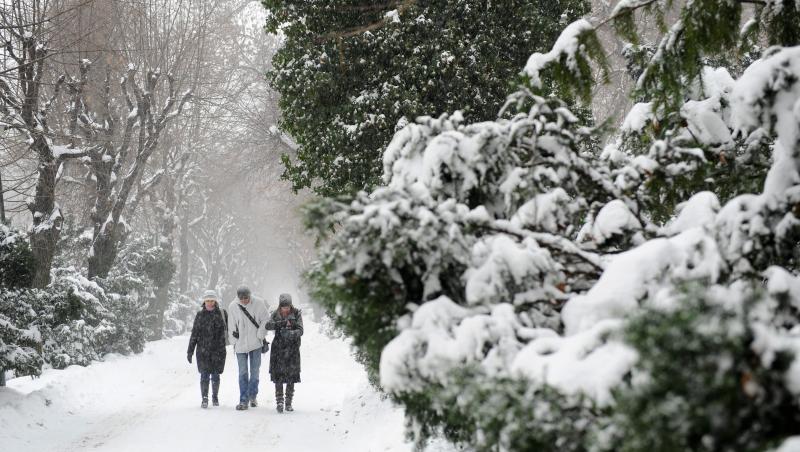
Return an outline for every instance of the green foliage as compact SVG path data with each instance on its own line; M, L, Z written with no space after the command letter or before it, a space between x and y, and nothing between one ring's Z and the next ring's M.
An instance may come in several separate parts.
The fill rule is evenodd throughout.
M24 233L12 230L4 225L0 224L0 290L9 289L31 287L34 273L34 262L28 239Z
M124 297L132 297L136 299L140 313L145 312L148 304L157 302L154 288L170 284L177 268L172 259L171 253L159 246L153 246L150 240L142 236L134 236L129 238L121 250L118 262L110 271L108 277L103 280L104 287L108 287L111 292L119 294ZM166 308L177 317L171 319L166 317L164 325L168 336L184 333L186 326L186 322L192 320L198 304L194 301L180 298L173 289L169 296L174 302ZM154 333L147 331L146 337L161 337L163 332Z
M727 158L725 153L713 152L701 143L685 143L685 146L697 145L703 151L704 159L691 159L687 157L680 161L684 164L684 172L673 172L669 166L660 167L653 172L642 186L644 206L653 220L663 224L675 215L677 206L695 194L704 191L714 192L722 204L741 194L758 192L763 186L769 166L770 152L769 143L761 143L757 146L748 146L740 143ZM667 142L666 147L673 143Z
M684 287L674 310L647 309L632 319L626 328L625 340L637 349L640 357L633 373L640 379L629 388L618 390L614 418L620 451L642 451L665 452L679 450L708 451L761 451L776 445L785 438L799 433L800 409L796 398L787 388L785 374L794 358L790 350L780 350L768 361L754 352L756 347L751 312L769 301L757 292L741 305L720 300L700 282Z
M33 307L37 305L33 301L31 295L36 290L30 289L12 289L0 288L0 371L11 371L18 375L40 375L43 363L41 348L42 338L39 330L36 326L37 317Z
M698 78L707 58L726 53L737 54L730 49L748 49L748 43L758 42L762 39L773 45L791 46L800 43L800 12L794 3L772 2L758 3L755 9L755 16L746 27L746 33L741 33L744 2L730 2L722 0L696 0L686 3L680 10L679 17L668 29L665 25L665 13L674 5L671 0L648 2L628 2L625 7L617 8L613 17L615 28L618 34L634 44L639 44L639 32L634 21L634 15L637 10L654 16L665 34L653 53L649 57L640 74L636 74L637 86L635 97L651 99L657 108L663 107L670 111L678 111L685 100L688 82Z
M193 320L198 308L198 301L183 294L177 294L171 291L170 296L170 302L164 315L164 337L171 337L182 334L191 329Z
M800 232L796 167L773 165L779 100L795 104L797 75L791 60L771 60L746 86L764 93L745 108L735 81L761 52L753 43L797 44L797 5L781 8L778 1L755 5L755 24L741 33L742 3L702 0L683 3L632 0L614 13L618 32L635 42L625 50L629 70L637 81L634 98L649 108L642 128L627 131L600 153L598 130L566 109L567 102L542 96L551 91L569 100L591 95L591 58L604 65L595 25L582 20L566 31L553 51L530 57L523 86L507 97L499 120L476 124L474 112L441 116L435 105L396 134L383 155L386 187L350 198L322 201L310 209L308 219L324 244L319 265L309 274L315 294L366 359L373 376L382 357L384 384L407 410L412 434L420 442L436 432L476 450L708 451L765 450L800 432L796 354L800 281L786 270L797 268ZM288 67L329 68L346 37L324 54L309 50L276 61L275 84ZM639 43L633 15L639 9L654 14L666 34L655 43ZM305 28L285 17L272 25L291 22L286 35L326 45L325 32L359 26L355 18L315 34ZM332 154L313 162L330 174L350 178L340 165L368 162L334 154L347 140L323 147ZM347 92L330 76L323 97L333 97L395 100L389 90ZM362 131L353 118L321 109L344 136ZM777 172L781 192L759 195L769 168ZM688 218L673 229L677 206L691 199ZM598 382L567 373L598 365ZM326 175L295 166L306 185ZM794 141L797 136L789 113L780 133ZM301 138L300 160L309 159L307 138ZM526 273L524 262L533 255L538 272Z
M56 252L53 263L53 268L64 268L72 266L79 268L85 268L87 261L87 251L91 249L92 239L92 229L84 225L72 215L64 214L64 219L58 241L56 247Z
M32 275L32 262L26 237L3 228L0 232L0 241L5 249L0 251L0 265L8 265L12 270L3 272L3 283L0 288L0 366L13 371L18 375L38 375L45 363L57 369L73 365L87 365L108 353L140 353L144 347L144 327L140 307L134 294L117 281L89 281L80 274L80 270L70 267L53 269L51 283L44 289L26 289ZM78 255L82 247L74 244L80 240L79 230L67 227L69 233L60 242L58 260L63 261L71 255Z
M441 433L453 443L465 445L471 450L488 452L499 450L521 451L528 450L579 452L588 450L592 444L597 442L602 420L601 415L608 415L608 410L596 407L584 398L566 396L550 386L535 386L524 380L492 377L475 368L465 368L452 373L449 385L430 385L421 392L400 393L394 397L404 405L410 424L410 428L419 446L435 434Z
M143 350L145 338L143 318L140 305L136 297L106 290L103 285L108 285L106 281L89 281L72 269L54 269L52 283L39 298L38 317L45 339L43 352L45 360L54 367L60 368L75 364L80 365L88 365L94 360L100 360L105 353L119 353L123 354L138 353Z
M754 34L760 33L766 40L769 45L773 45L792 46L800 44L800 12L796 3L771 0L757 5L754 12L753 29Z
M557 97L572 105L578 97L586 106L591 105L593 91L597 83L593 76L593 69L599 69L601 76L599 81L606 84L609 79L609 67L605 52L594 28L587 22L576 22L570 26L575 28L575 35L569 35L569 30L565 30L561 39L571 38L574 42L561 48L555 47L560 51L555 55L537 56L545 62L544 67L540 67L541 62L535 66L535 73L532 78L523 78L522 85L531 84L537 93L545 95L551 92L555 93ZM540 78L544 78L544 83Z
M177 267L172 259L171 252L161 247L157 247L149 251L144 263L144 272L151 281L157 286L167 285L172 279L176 271Z
M643 155L654 159L659 166L649 170L643 183L637 186L643 207L657 223L664 223L676 213L676 206L702 190L714 192L722 204L741 194L760 192L771 164L773 139L767 134L735 135L728 124L722 121L730 115L730 87L720 86L719 73L736 77L757 58L757 48L745 53L727 51L712 58L704 57L702 71L682 88L683 107L678 112L649 101L651 113L640 130L623 131L616 145L630 155ZM628 45L623 52L629 74L635 79L645 70L653 54L653 47ZM714 129L702 120L708 112L719 116L719 128L727 128L730 134L729 141L719 141L719 136L707 136L703 134ZM691 103L699 103L717 102L715 108L706 108L703 114L693 113L685 107ZM635 93L643 102L650 100L641 93Z
M548 49L555 40L561 27L588 11L586 2L581 0L481 2L460 0L442 0L367 6L359 0L331 0L322 2L263 0L268 12L267 29L271 32L282 31L286 44L275 56L269 78L274 88L281 94L282 128L300 145L295 158L284 156L285 176L297 190L308 186L323 195L353 192L375 186L381 174L383 151L400 126L422 115L436 116L460 109L471 122L495 118L516 75L532 51ZM385 15L396 7L396 16Z
M62 368L72 365L87 365L108 353L140 353L144 347L144 320L135 298L105 291L98 283L86 279L70 267L54 269L51 284L44 289L0 290L0 343L0 347L17 346L15 354L0 353L0 356L15 356L16 363L0 363L20 375L38 375L44 362L55 368Z
M405 301L401 295L402 289L400 285L377 275L373 278L359 278L355 275L346 275L334 281L330 279L331 273L321 266L312 268L306 275L313 289L311 293L312 298L321 304L335 321L337 327L354 340L353 344L358 351L357 356L360 362L365 365L371 382L377 386L380 356L383 348L397 333L393 322L405 309Z

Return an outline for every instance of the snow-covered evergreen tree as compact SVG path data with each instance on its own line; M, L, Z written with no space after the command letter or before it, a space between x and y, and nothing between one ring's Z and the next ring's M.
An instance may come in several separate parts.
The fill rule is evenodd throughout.
M264 5L269 11L267 30L285 36L285 45L274 57L270 77L274 88L281 94L282 128L298 143L297 156L285 157L286 175L296 189L308 187L323 195L350 193L374 186L380 179L382 154L397 129L421 115L438 115L460 109L469 121L494 119L511 82L532 50L549 48L564 25L587 11L587 3L581 0L480 2L458 0L366 2L362 0L308 1L265 0Z
M637 36L629 15L644 8L661 15L671 2L623 2L616 6L611 20L595 23L582 19L567 26L549 53L533 53L526 65L527 83L511 95L498 121L467 123L458 114L418 120L398 132L384 154L384 186L349 200L321 202L309 210L309 221L326 239L319 264L310 274L317 296L379 372L381 385L405 405L418 439L440 428L449 437L481 450L766 450L799 433L800 358L797 263L799 220L800 55L794 26L800 18L794 8L760 3L744 31L761 30L762 40L777 46L762 51L752 47L751 34L740 35L741 3L690 2L682 6L677 19L651 48L629 46L632 74L637 77L636 105L625 120L618 136L602 149L596 145L599 132L547 92L590 96L592 57L604 68L596 28L615 21L630 39ZM738 46L749 50L721 67L708 66Z
M16 231L1 223L0 224L0 289L8 289L29 287L33 284L34 266L34 261L27 237L23 232Z

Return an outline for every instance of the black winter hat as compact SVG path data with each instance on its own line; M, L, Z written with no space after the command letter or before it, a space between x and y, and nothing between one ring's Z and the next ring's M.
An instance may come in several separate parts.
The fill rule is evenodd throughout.
M284 293L279 295L279 307L290 306L292 306L292 302L291 295L286 293Z
M242 298L248 298L251 296L251 292L249 288L246 286L240 286L237 290L237 297L241 299Z

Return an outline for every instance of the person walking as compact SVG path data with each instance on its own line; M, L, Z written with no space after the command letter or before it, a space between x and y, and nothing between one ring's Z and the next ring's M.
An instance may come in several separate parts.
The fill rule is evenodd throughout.
M300 346L303 333L303 324L301 311L293 306L291 296L284 293L279 296L279 308L272 313L265 329L275 331L269 363L269 371L271 380L275 385L276 409L281 414L284 409L284 400L286 411L293 411L292 401L295 391L294 384L300 382Z
M212 402L214 406L219 406L218 396L220 384L220 374L223 373L226 359L227 313L219 305L219 301L216 292L208 289L203 295L203 300L201 309L195 316L187 352L187 358L190 364L195 354L197 367L200 374L200 384L202 401L201 408L208 408L208 400L209 380L212 386Z
M266 305L262 300L252 298L250 288L243 286L237 290L237 300L232 301L229 307L230 315L230 321L228 326L230 341L236 354L239 371L239 380L240 398L235 410L247 410L248 406L257 407L257 400L261 354L266 352L267 344L265 339L266 331L264 327L269 315Z

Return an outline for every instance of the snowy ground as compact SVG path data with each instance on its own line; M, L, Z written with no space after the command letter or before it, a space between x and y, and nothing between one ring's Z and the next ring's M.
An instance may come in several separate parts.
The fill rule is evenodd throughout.
M347 344L341 340L332 340L320 332L319 325L308 319L302 347L303 382L297 385L293 413L278 414L274 408L274 391L264 364L261 370L260 407L242 412L233 410L238 398L237 367L230 349L220 392L221 407L200 408L199 377L195 365L186 362L187 336L149 343L143 354L129 357L113 356L85 368L75 366L62 370L47 370L39 379L21 378L9 380L7 388L0 389L0 450L9 452L46 451L134 451L138 452L291 450L296 451L410 451L413 447L404 440L402 412L383 399L368 385L365 372L351 357ZM432 446L430 450L450 449L440 444Z

